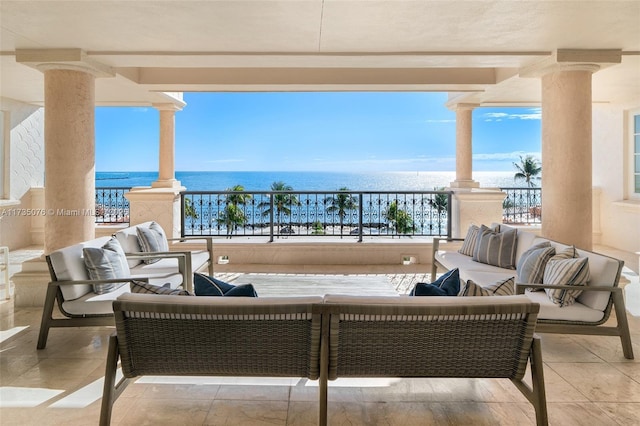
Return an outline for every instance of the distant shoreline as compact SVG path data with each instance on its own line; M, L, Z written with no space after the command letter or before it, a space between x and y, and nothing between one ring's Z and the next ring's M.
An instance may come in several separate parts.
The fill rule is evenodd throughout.
M270 189L272 183L281 181L290 186L295 190L306 191L331 191L346 187L353 191L427 191L449 186L455 179L455 171L420 171L388 172L375 171L369 172L295 172L291 171L277 172L256 171L246 172L186 172L176 171L175 176L188 191L221 191L240 184L248 191L265 191ZM96 172L96 182L98 187L121 187L150 186L157 178L158 172ZM515 172L505 171L483 171L473 173L474 179L478 181L482 187L510 187L523 186L512 180Z

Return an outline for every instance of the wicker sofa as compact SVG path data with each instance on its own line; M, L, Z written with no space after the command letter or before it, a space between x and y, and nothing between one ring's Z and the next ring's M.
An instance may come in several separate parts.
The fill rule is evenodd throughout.
M533 301L540 304L537 331L551 333L620 336L624 357L633 360L633 352L622 291L618 286L623 265L623 261L590 251L575 249L577 257L588 257L589 279L586 285L579 288L584 290L570 306L561 306L550 300L545 291L526 291L530 289L550 289L575 290L576 287L561 285L551 285L543 283L524 283L517 280L518 270L508 269L474 261L471 257L459 252L459 244L465 239L455 238L434 238L431 276L434 281L439 268L446 270L458 268L462 280L472 280L476 283L485 286L510 277L516 277L515 293L524 294ZM557 252L572 247L558 242L540 237L533 233L518 229L515 257L516 261L531 247L547 241ZM615 310L617 322L614 326L602 325L609 319L612 308ZM492 228L500 227L500 231L516 229L505 225L492 224Z
M110 340L105 376L100 424L109 425L114 402L132 379L143 375L282 376L319 379L319 425L328 424L328 381L342 377L424 377L509 378L534 406L538 425L547 425L547 416L540 343L534 333L539 305L522 296L496 297L368 297L329 295L323 297L245 298L190 297L145 294L124 294L114 302L116 333ZM523 377L530 366L532 387L526 384ZM116 381L118 360L122 366L123 379Z
M50 327L70 327L108 325L113 325L112 302L120 295L129 291L130 286L124 285L113 291L103 294L95 294L93 286L97 284L119 283L133 279L141 280L157 286L167 285L172 288L183 287L190 291L193 290L193 271L208 270L209 276L213 274L213 261L211 239L207 239L207 250L191 251L143 252L137 240L137 227L149 227L153 222L147 222L120 230L111 237L101 237L57 250L46 256L51 278L46 293L37 348L42 350L46 345ZM101 248L113 238L117 239L125 252L130 273L124 279L99 280L90 278L83 256L83 248ZM57 299L60 312L67 318L53 318L53 311ZM150 259L158 260L153 263L144 263Z

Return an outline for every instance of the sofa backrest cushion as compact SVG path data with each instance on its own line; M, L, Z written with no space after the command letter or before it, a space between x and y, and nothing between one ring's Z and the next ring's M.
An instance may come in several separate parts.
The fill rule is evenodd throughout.
M587 285L610 286L617 286L619 280L623 262L613 258L593 252L577 249L578 256L589 258L590 279ZM606 292L598 292L592 291L590 292L583 292L577 299L577 301L591 308L603 311L607 307L610 297L610 293Z
M88 247L101 247L109 241L110 237L101 237L57 250L49 254L49 258L55 277L51 276L52 280L62 281L75 280L88 280L89 276L84 262L83 253L83 248ZM74 300L94 290L90 284L80 284L71 286L61 286L62 293L65 300Z
M491 227L498 226L501 233L507 230L517 230L516 262L518 262L521 257L531 246L535 244L540 241L533 242L539 238L532 232L525 231L520 228L515 227L503 224L497 224L493 223Z
M143 251L139 242L137 230L138 227L149 228L153 222L149 221L142 223L121 230L115 233L114 235L121 245L125 253L139 253ZM129 268L132 268L143 262L142 260L136 259L128 259Z

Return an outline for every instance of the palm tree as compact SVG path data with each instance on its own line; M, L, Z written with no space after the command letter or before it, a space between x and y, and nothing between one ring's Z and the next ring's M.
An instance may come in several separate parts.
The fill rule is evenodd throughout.
M409 213L405 211L398 208L397 202L395 199L389 206L387 210L384 215L387 220L391 223L391 226L395 229L399 236L403 234L408 234L415 231L416 227Z
M225 226L227 230L227 237L231 239L231 236L238 228L246 223L246 217L244 213L241 208L234 204L227 204L224 210L216 220L220 224Z
M225 189L227 192L231 192L225 197L225 209L217 220L218 223L226 226L228 238L231 238L231 234L241 226L245 225L247 221L245 214L240 206L245 205L252 198L251 194L243 194L244 188L242 185L235 185L234 187Z
M281 214L290 215L291 213L291 206L295 206L300 205L300 202L295 194L283 193L281 192L291 191L294 189L290 186L281 181L272 182L271 191L276 192L273 196L273 204L275 211L278 229L277 233L280 234ZM263 212L264 217L271 214L270 201L266 201L259 203L258 207L261 208L267 207Z
M337 213L339 217L340 227L340 235L342 239L343 233L344 219L347 213L347 211L357 209L358 205L357 199L349 193L349 188L343 187L339 189L339 193L332 197L326 197L324 201L328 206L326 209L327 213Z
M185 197L184 202L184 214L185 218L198 219L198 214L195 208L193 200L190 198Z
M524 157L520 156L520 163L513 162L513 166L518 170L514 176L514 181L524 180L528 187L532 188L536 186L533 180L540 180L540 176L542 169L540 162L533 155L528 155Z
M231 188L228 188L224 191L230 192L234 192L226 196L225 202L228 204L232 204L237 206L242 205L246 205L248 201L252 199L252 194L245 194L241 193L246 189L241 185L236 185Z
M440 218L442 212L446 211L448 207L448 194L440 192L434 195L434 197L428 200L429 207L436 209L437 213ZM443 191L445 190L444 186L439 188L434 188L435 191Z

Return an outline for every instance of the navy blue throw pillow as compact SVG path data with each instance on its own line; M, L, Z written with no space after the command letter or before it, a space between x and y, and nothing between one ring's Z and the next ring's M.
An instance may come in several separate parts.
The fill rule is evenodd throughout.
M194 289L196 296L220 296L243 297L257 297L257 294L252 284L247 284L235 286L215 278L198 273L194 273Z
M457 296L460 289L460 281L458 268L454 268L443 275L432 283L417 283L410 293L409 296Z
M252 284L245 284L239 285L234 287L228 291L223 295L226 297L258 297L257 292Z

